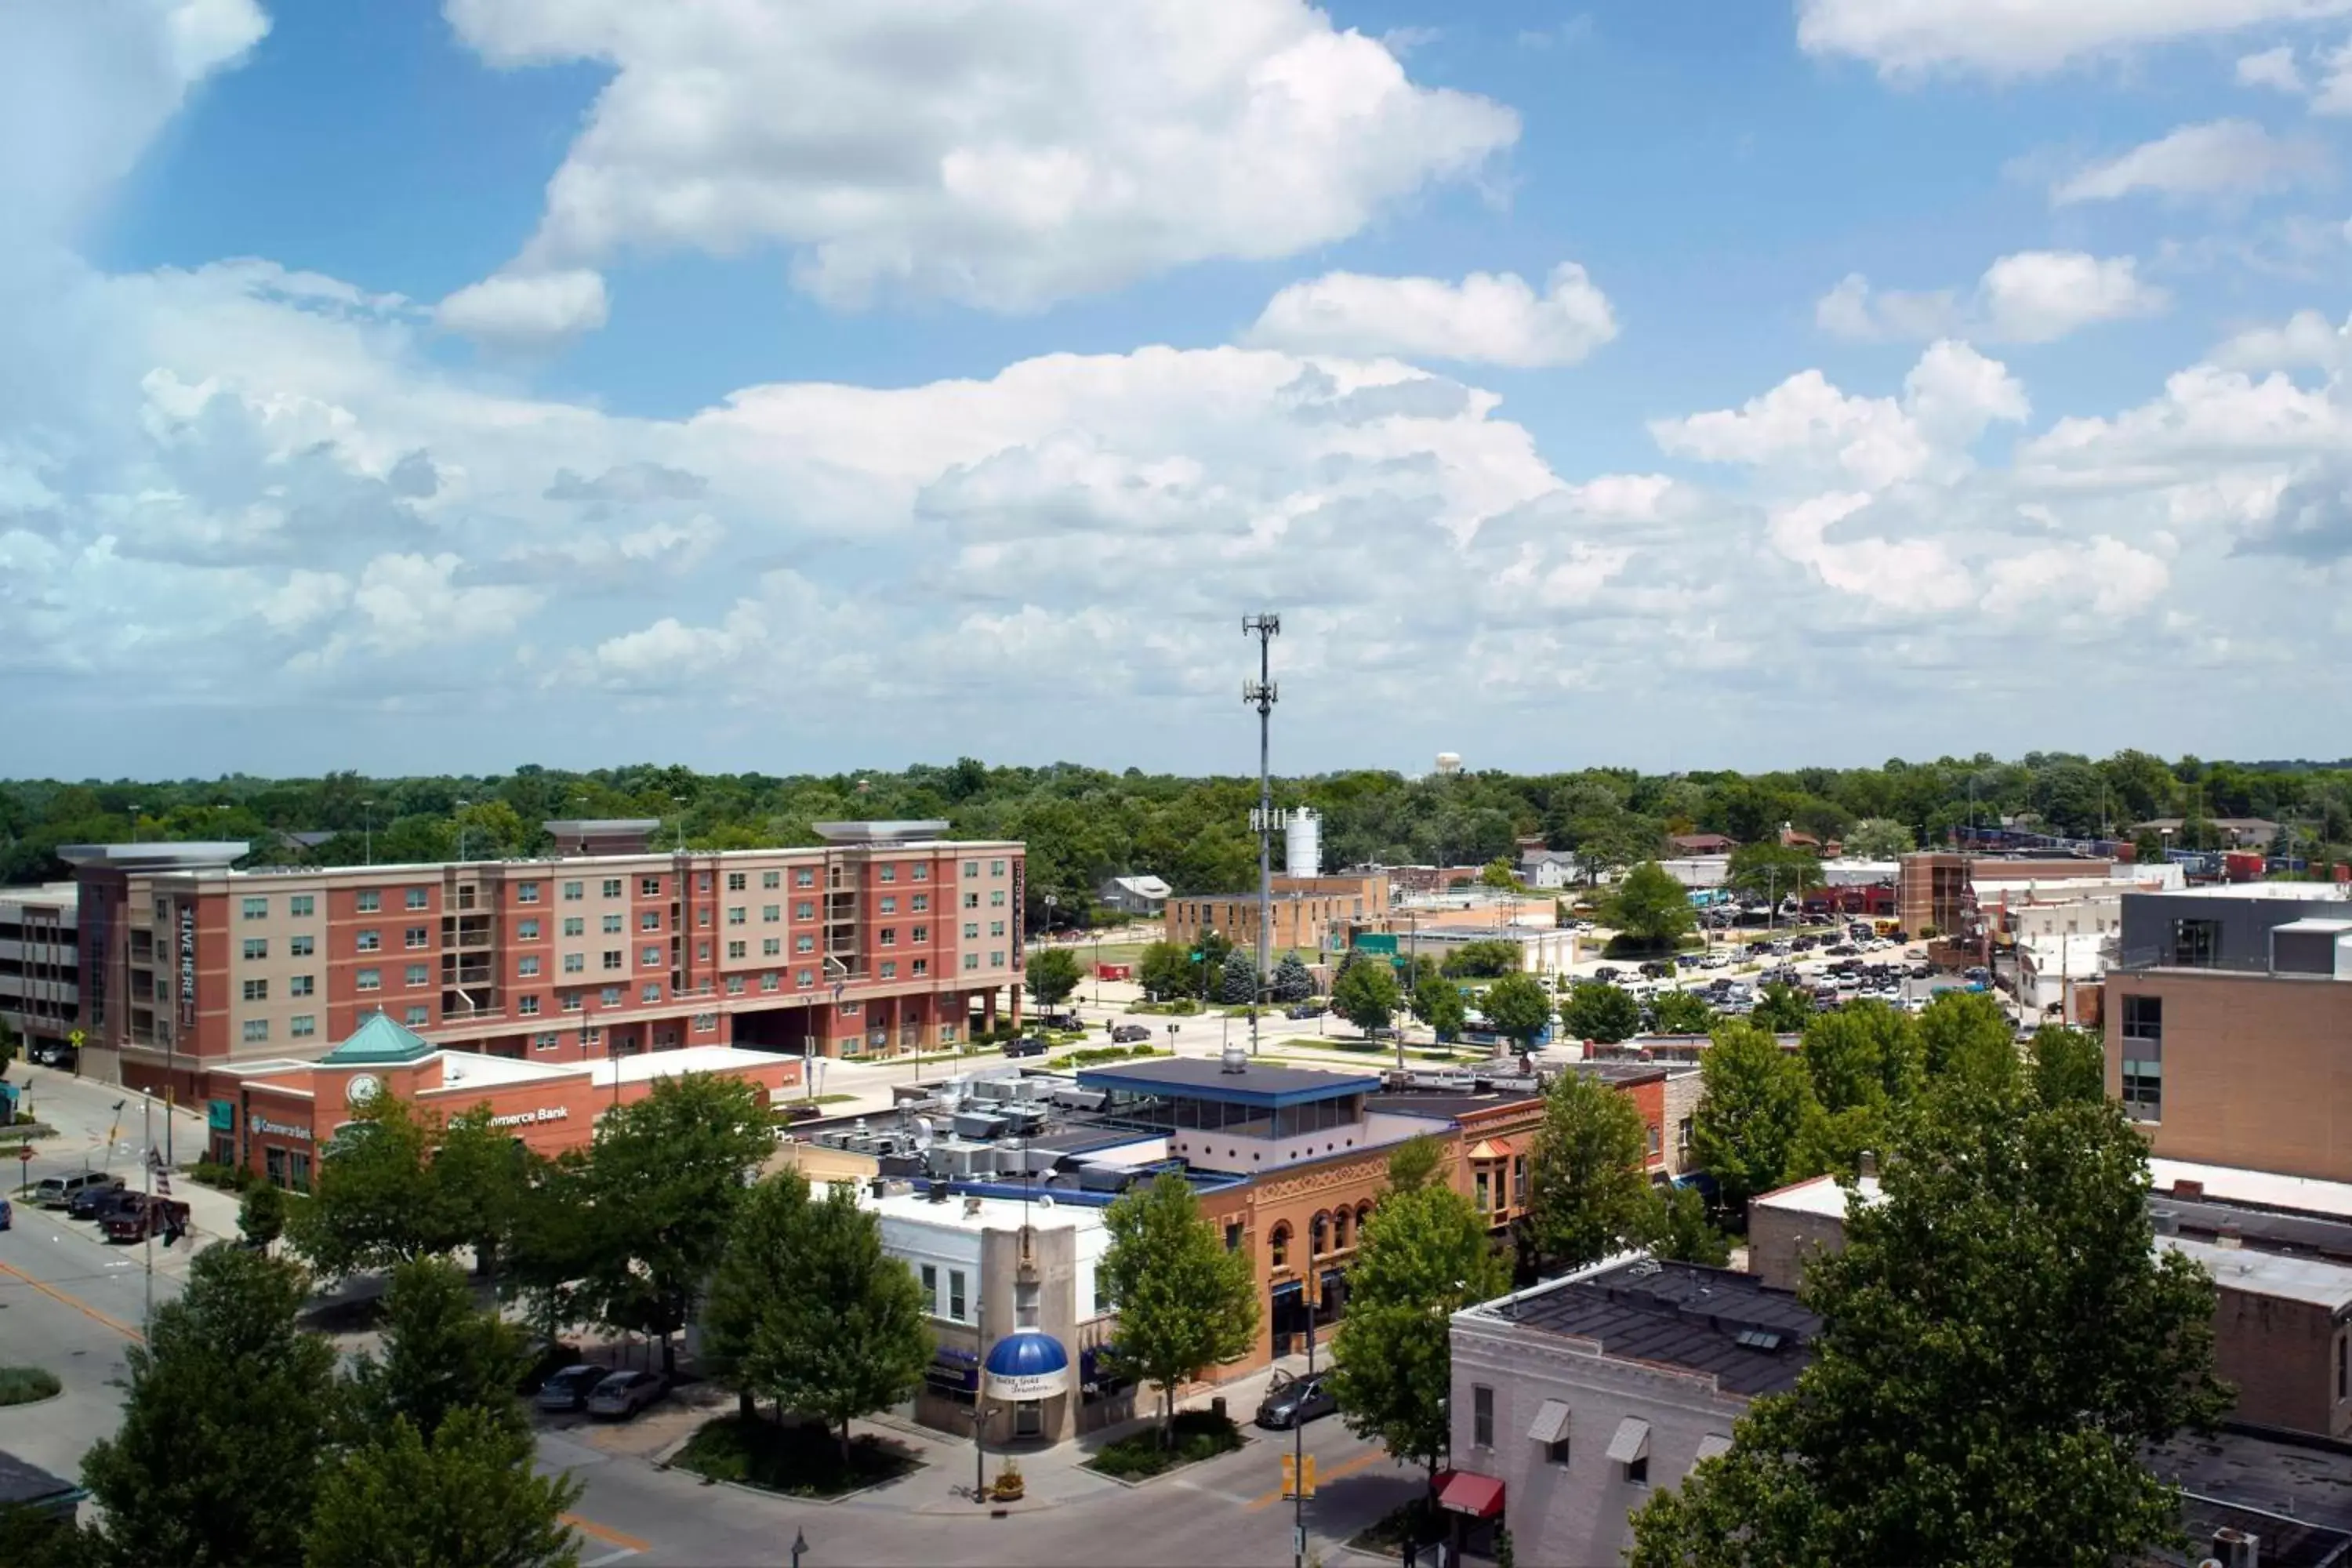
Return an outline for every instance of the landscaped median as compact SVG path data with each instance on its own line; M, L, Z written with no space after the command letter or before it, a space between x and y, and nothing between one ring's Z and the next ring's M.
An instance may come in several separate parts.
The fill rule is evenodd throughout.
M61 1383L56 1375L42 1368L17 1365L0 1367L0 1407L34 1403L56 1396L61 1390Z
M1237 1425L1228 1417L1209 1410L1184 1410L1175 1415L1171 1431L1164 1432L1157 1424L1108 1443L1083 1467L1115 1479L1132 1482L1147 1479L1181 1467L1240 1449L1246 1442Z
M872 1433L856 1436L845 1453L838 1433L814 1423L782 1423L761 1415L747 1418L738 1413L706 1422L670 1459L670 1465L716 1481L724 1481L793 1497L831 1500L900 1479L920 1468L922 1461L910 1450Z

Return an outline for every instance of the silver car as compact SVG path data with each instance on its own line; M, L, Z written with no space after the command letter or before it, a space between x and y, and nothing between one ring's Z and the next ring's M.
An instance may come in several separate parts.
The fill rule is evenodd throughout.
M590 1415L626 1419L663 1397L668 1385L661 1375L643 1371L614 1372L598 1384L587 1398L586 1408Z

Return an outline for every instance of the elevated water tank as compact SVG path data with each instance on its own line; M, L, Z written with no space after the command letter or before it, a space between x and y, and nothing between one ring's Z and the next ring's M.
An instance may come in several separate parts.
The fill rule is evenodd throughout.
M1301 806L1288 814L1286 841L1286 871L1288 876L1309 878L1319 875L1319 818L1311 808Z
M1462 766L1462 760L1459 754L1448 752L1438 753L1435 759L1436 769L1439 773L1448 775L1460 773Z

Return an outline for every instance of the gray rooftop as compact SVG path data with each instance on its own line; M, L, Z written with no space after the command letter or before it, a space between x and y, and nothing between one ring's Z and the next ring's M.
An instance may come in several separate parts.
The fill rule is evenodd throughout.
M1727 1269L1644 1259L1609 1267L1496 1302L1485 1310L1517 1324L1596 1342L1606 1355L1713 1374L1725 1391L1752 1395L1789 1389L1808 1363L1821 1321L1789 1291L1767 1287L1753 1276Z
M250 844L246 841L191 841L121 844L81 844L58 846L56 852L60 858L76 867L107 867L128 870L195 870L225 868L250 853Z
M850 844L926 841L942 838L952 826L946 820L909 820L819 822L812 824L812 831L828 843Z
M2345 1562L2352 1531L2352 1455L2326 1440L2226 1427L2209 1437L2185 1434L2146 1452L2150 1470L2190 1495L2183 1509L2184 1521L2192 1533L2191 1563L2206 1554L2194 1549L2199 1527L2223 1522L2261 1536L2261 1562L2268 1568L2313 1568ZM2239 1510L2258 1510L2250 1518Z
M1377 1091L1382 1084L1378 1073L1348 1073L1251 1063L1234 1071L1227 1071L1220 1059L1205 1058L1163 1058L1117 1065L1081 1068L1076 1076L1079 1087L1266 1105L1294 1103Z

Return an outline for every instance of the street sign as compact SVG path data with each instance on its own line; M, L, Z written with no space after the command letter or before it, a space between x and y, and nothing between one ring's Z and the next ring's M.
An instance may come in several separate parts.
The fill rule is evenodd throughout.
M1282 1483L1282 1496L1284 1500L1312 1499L1317 1491L1316 1457L1310 1454L1303 1456L1303 1460L1289 1455L1281 1456ZM1303 1489L1300 1483L1300 1471L1303 1461Z
M1304 1526L1295 1526L1294 1531L1294 1556L1303 1561L1306 1552L1306 1531Z

